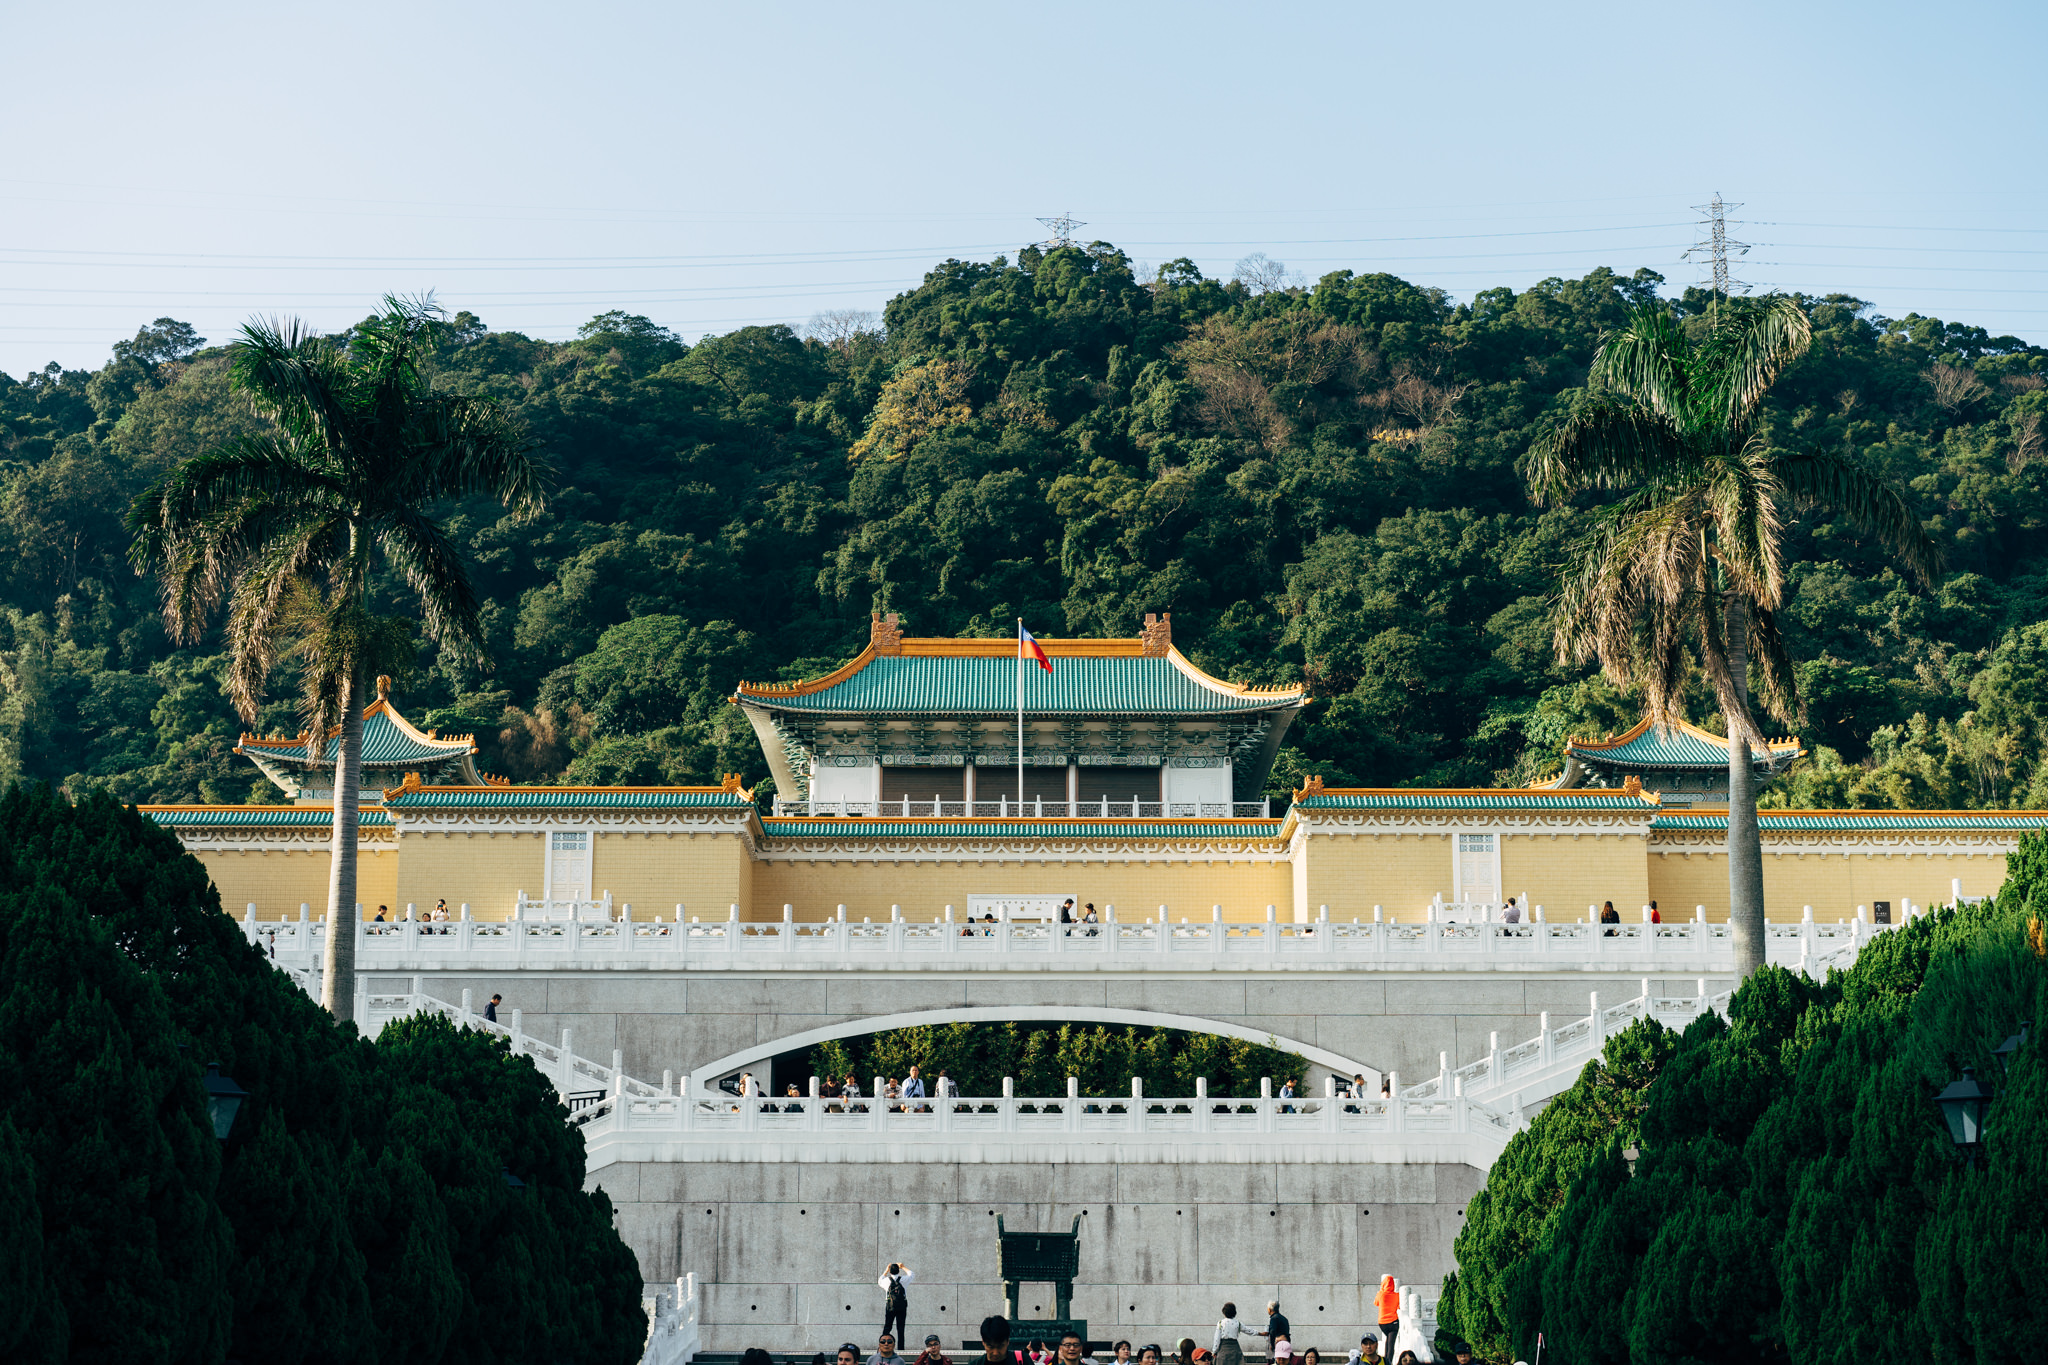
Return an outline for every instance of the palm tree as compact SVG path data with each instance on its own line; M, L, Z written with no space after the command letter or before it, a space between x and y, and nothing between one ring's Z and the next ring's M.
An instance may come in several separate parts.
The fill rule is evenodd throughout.
M1745 976L1763 962L1765 913L1752 751L1765 745L1749 703L1752 665L1764 704L1773 716L1790 722L1799 711L1796 679L1774 616L1783 599L1783 518L1794 507L1828 507L1881 541L1924 582L1939 570L1940 554L1899 490L1843 451L1774 449L1755 429L1756 411L1774 379L1811 344L1811 324L1795 300L1775 297L1721 302L1688 328L1660 305L1639 306L1623 329L1605 339L1591 365L1586 394L1565 420L1532 448L1524 469L1535 500L1554 504L1593 489L1623 494L1594 512L1591 530L1573 546L1552 622L1560 660L1577 664L1597 659L1615 684L1640 691L1650 718L1661 727L1680 718L1685 685L1700 674L1712 688L1730 740L1728 848L1732 923L1738 970Z
M323 1003L339 1020L353 1016L356 891L359 781L366 681L411 652L411 623L371 613L372 575L380 563L398 574L416 597L426 634L453 656L483 662L479 602L459 551L426 509L439 500L485 495L526 516L542 505L542 471L516 418L495 401L437 391L421 369L442 314L430 297L409 300L386 296L383 311L345 337L319 337L297 321L249 323L232 349L232 382L273 429L235 440L193 459L136 498L127 515L135 567L159 575L169 632L183 644L199 641L215 608L227 601L228 696L245 719L254 721L271 668L285 656L301 664L310 756L318 759L330 728L338 724Z

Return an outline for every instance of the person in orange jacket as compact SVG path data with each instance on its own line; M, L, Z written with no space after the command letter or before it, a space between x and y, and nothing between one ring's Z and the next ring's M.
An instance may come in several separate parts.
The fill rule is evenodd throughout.
M1392 1274L1384 1274L1374 1300L1379 1319L1381 1340L1380 1349L1383 1359L1390 1361L1397 1359L1395 1352L1395 1343L1399 1328L1400 1294Z

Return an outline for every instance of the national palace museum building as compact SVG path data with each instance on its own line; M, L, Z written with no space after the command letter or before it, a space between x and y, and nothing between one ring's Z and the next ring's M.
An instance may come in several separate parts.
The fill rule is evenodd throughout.
M1020 667L1013 639L906 639L893 615L872 620L869 646L837 670L805 683L740 685L731 700L751 722L776 793L771 810L734 777L709 787L514 786L479 772L472 737L419 731L382 687L365 715L359 889L365 917L446 903L479 919L573 915L752 920L908 919L1045 913L1068 896L1126 921L1157 918L1242 921L1425 920L1448 906L1467 916L1517 897L1552 921L1575 920L1609 900L1631 921L1655 900L1665 920L1726 918L1726 742L1688 725L1568 742L1554 780L1528 789L1335 789L1314 780L1285 799L1262 796L1277 752L1306 699L1302 688L1252 688L1210 677L1172 646L1168 617L1148 618L1139 638L1042 640L1052 671ZM2048 811L1783 811L1761 813L1768 915L1776 921L1889 918L1900 908L1995 892L2021 832L2048 824ZM283 804L144 807L206 865L229 912L272 920L325 909L335 738L245 736L238 747L283 793ZM1784 739L1756 759L1762 776L1781 770L1803 751Z

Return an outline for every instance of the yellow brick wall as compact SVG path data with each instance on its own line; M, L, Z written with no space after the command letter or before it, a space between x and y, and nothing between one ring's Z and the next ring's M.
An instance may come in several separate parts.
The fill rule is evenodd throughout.
M1612 900L1625 918L1650 898L1648 869L1644 866L1648 835L1631 833L1593 834L1506 834L1501 839L1501 866L1504 897L1527 894L1532 904L1543 905L1547 921L1568 922L1586 916L1588 907Z
M742 915L748 914L752 899L750 858L738 833L643 832L598 830L592 858L592 894L611 893L615 905L633 904L635 919L674 918L677 903L686 905L685 916L723 920L734 903L740 905Z
M1311 833L1306 842L1305 910L1312 920L1326 904L1332 919L1371 921L1374 905L1381 906L1384 919L1412 922L1425 921L1432 898L1441 893L1447 900L1453 893L1452 837L1450 833Z
M1829 922L1854 917L1856 907L1881 899L1891 903L1895 920L1903 898L1923 906L1949 903L1953 879L1961 879L1963 895L1993 895L2004 880L2005 856L1999 853L1869 854L1816 850L1806 853L1764 852L1766 917L1775 922L1798 922L1805 906L1812 906L1816 920ZM1708 920L1725 920L1729 906L1727 863L1722 851L1663 852L1651 847L1649 896L1656 898L1666 919L1691 919L1695 906L1705 905Z
M472 917L479 920L506 920L511 918L520 889L533 897L544 897L545 835L536 830L486 832L466 830L451 832L406 830L400 834L400 869L393 898L400 910L405 902L415 903L423 912L445 897L453 914L464 901L470 904Z
M310 845L300 848L253 851L200 850L195 853L218 890L224 910L240 920L248 903L255 902L259 920L297 919L299 905L306 902L314 919L324 915L328 896L329 855L326 846ZM358 898L365 905L364 918L373 917L377 903L396 905L399 857L394 847L360 852L358 864Z
M1099 858L1063 864L992 857L940 863L804 862L766 861L753 867L753 919L780 920L786 902L800 921L830 917L842 902L850 919L888 920L892 903L901 906L905 918L928 922L942 917L946 903L964 917L970 895L1073 895L1080 904L1115 905L1121 920L1155 916L1162 902L1173 919L1208 920L1212 905L1222 904L1226 919L1240 922L1263 921L1268 903L1282 920L1292 919L1292 871L1285 862L1201 861L1105 862Z

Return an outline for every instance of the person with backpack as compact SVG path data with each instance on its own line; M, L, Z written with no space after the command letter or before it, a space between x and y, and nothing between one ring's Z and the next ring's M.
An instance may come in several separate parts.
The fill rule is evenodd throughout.
M895 1340L904 1340L907 1312L907 1285L915 1279L915 1272L900 1263L891 1262L876 1283L885 1292L885 1316L882 1329L884 1334L890 1334L893 1323Z

